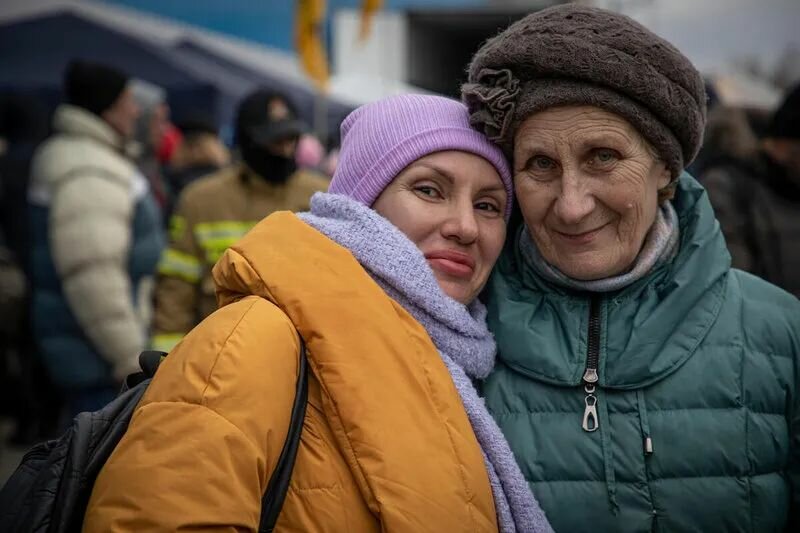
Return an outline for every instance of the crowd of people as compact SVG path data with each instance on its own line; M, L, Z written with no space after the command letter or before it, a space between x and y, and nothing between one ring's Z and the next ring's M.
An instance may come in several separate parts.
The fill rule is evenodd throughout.
M792 89L756 135L745 112L714 103L699 71L676 47L625 15L572 3L537 11L512 24L474 52L459 101L431 95L400 95L362 106L344 120L332 180L325 179L320 148L304 143L304 128L288 96L259 89L239 105L233 152L218 139L216 125L201 117L171 126L164 92L108 66L75 61L65 75L65 103L54 112L52 136L42 142L42 127L11 134L2 168L4 201L27 224L22 235L10 213L1 272L22 307L15 348L25 362L19 391L40 401L36 412L15 412L23 424L61 404L64 418L106 404L148 346L169 352L134 413L130 426L96 480L85 516L85 531L167 531L223 528L256 531L264 493L284 447L301 359L309 361L308 398L297 455L277 531L793 531L800 522L800 87ZM8 277L15 255L21 272Z
M4 289L11 309L4 338L4 389L26 401L7 401L18 424L12 440L24 444L57 432L77 413L99 409L117 394L121 379L138 368L137 354L148 348L167 350L216 308L211 268L227 247L240 238L262 218L277 210L304 211L313 192L327 189L328 177L314 168L323 166L321 144L311 142L311 156L299 157L298 145L312 140L286 95L258 89L242 101L237 114L235 150L226 147L211 116L200 112L171 123L166 91L113 67L76 59L67 67L64 80L64 102L55 109L50 123L39 101L16 93L3 99L2 189Z
M705 157L698 163L697 176L707 190L731 253L734 267L750 272L771 282L800 297L800 84L789 92L767 123L765 130L757 136L744 111L720 105L710 110L706 138Z

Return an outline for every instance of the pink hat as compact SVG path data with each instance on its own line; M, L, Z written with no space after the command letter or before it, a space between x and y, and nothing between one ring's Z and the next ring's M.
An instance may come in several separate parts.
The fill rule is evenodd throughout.
M295 154L295 159L298 167L305 168L316 168L321 164L324 157L324 148L321 142L314 136L310 134L304 134L299 137Z

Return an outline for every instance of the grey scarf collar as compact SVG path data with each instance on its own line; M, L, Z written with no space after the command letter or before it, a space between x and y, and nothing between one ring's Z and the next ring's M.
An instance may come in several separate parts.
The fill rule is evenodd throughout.
M671 202L667 201L658 209L655 222L645 239L642 249L630 270L617 276L599 280L585 281L576 280L565 275L552 265L546 262L535 245L527 227L523 225L518 235L518 246L525 264L541 277L554 284L569 289L599 293L616 291L626 287L643 278L656 268L674 259L678 252L680 232L677 213Z
M486 309L478 300L467 307L446 296L441 290L430 267L421 252L404 234L373 210L345 196L317 193L312 198L310 212L297 215L305 222L350 251L376 282L426 329L450 373L482 450L492 488L500 532L548 532L552 530L521 472L507 442L473 386L472 379L482 379L488 376L494 364L496 345L486 325Z

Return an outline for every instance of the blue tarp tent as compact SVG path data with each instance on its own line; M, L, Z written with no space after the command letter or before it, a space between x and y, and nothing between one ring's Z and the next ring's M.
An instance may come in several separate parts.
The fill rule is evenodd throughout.
M193 75L162 51L151 44L70 12L66 11L22 20L0 25L0 88L41 94L49 106L53 107L60 99L63 75L66 66L72 58L81 58L118 66L128 74L159 85L168 91L170 106L175 117L199 109L216 116L220 91L205 80Z
M147 40L138 38L70 10L63 10L0 25L0 91L7 89L37 93L51 109L60 101L63 72L69 61L75 57L115 65L132 75L167 89L173 117L179 120L184 115L200 111L215 117L221 125L231 125L238 100L255 87L262 86L284 92L294 101L302 118L311 126L314 122L315 96L313 88L280 78L280 73L270 76L261 71L256 71L187 39L183 39L168 47L158 46ZM339 124L352 107L330 100L326 100L326 132L336 138Z

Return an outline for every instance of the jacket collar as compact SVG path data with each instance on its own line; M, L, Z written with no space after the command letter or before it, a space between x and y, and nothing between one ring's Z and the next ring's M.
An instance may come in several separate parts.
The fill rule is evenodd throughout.
M730 263L730 257L704 189L685 172L679 182L674 205L678 214L681 234L680 250L674 260L656 269L643 279L617 293L594 296L603 298L601 352L599 374L601 386L622 389L638 388L659 381L679 368L694 352L713 324L720 311ZM589 300L593 296L558 288L523 268L516 245L510 240L486 291L490 327L497 337L500 359L513 368L538 379L560 385L579 385L586 363L586 344Z
M119 151L125 147L120 135L100 117L79 107L67 104L62 104L56 110L53 124L56 131L61 133L86 136L98 142L109 146Z

